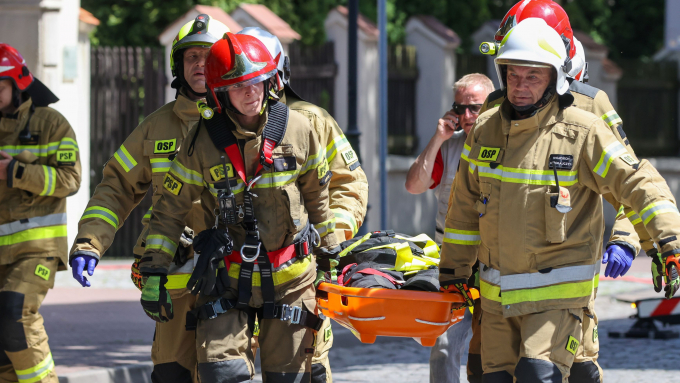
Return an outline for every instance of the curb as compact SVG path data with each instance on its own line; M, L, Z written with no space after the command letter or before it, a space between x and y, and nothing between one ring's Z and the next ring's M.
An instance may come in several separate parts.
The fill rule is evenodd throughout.
M152 361L138 364L127 365L111 368L101 368L75 372L64 375L59 377L59 383L151 383L151 373L153 369Z

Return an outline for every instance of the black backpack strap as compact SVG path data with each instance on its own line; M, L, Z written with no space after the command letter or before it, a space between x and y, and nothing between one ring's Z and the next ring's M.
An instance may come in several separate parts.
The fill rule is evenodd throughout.
M226 111L221 113L215 113L213 117L209 119L203 119L207 131L214 145L220 152L224 152L226 148L232 145L237 144L237 140L233 133L233 129L235 129L235 125L231 119L226 115Z
M273 163L272 154L273 149L281 143L286 132L289 115L289 108L284 104L270 99L268 120L263 132L263 142L260 154L260 163L265 170L269 169Z

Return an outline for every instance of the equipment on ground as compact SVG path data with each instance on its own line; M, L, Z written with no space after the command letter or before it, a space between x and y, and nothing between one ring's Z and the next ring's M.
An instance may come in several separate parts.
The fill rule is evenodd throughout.
M655 321L661 322L664 327L668 325L680 324L680 297L667 299L650 291L645 291L640 293L636 293L622 294L615 297L618 301L631 304L632 307L637 309L637 313L630 318L638 319L627 332L623 333L616 331L610 331L609 336L613 338L636 338L671 339L679 338L680 334L676 331L670 330L662 330L657 327Z

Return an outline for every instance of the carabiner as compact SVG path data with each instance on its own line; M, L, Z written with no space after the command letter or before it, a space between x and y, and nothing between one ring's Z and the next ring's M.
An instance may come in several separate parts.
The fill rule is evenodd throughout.
M256 246L245 244L243 244L243 245L240 252L241 253L241 257L244 262L254 262L259 256L260 252L261 242L258 242L258 245ZM255 255L251 257L244 255L244 249L247 248L255 248L257 249Z
M246 191L250 191L252 187L262 176L263 175L259 175L247 183Z

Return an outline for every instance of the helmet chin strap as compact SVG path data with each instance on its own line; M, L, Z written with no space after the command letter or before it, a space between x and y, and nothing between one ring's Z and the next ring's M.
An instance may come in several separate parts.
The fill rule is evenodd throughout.
M556 87L554 84L550 84L546 89L542 97L534 104L521 106L511 103L514 110L519 114L523 116L532 115L536 111L548 104L556 92ZM506 99L507 97L507 86L506 88Z

